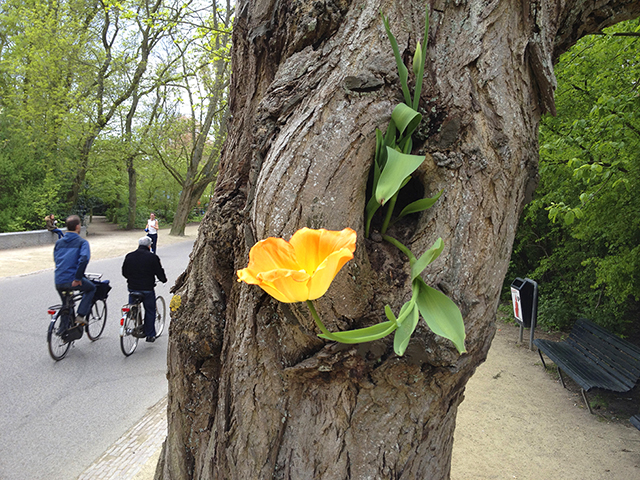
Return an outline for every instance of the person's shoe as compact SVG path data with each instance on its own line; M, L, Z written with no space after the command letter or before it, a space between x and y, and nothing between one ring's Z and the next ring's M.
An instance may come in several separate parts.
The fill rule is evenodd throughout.
M135 327L134 327L132 331L132 335L137 338L145 338L146 336L144 332L144 327L140 325Z
M153 343L155 341L156 337L154 336L147 336L146 338L146 342L151 343Z
M81 325L87 325L88 322L87 321L85 317L80 315L77 315L75 319L76 324Z

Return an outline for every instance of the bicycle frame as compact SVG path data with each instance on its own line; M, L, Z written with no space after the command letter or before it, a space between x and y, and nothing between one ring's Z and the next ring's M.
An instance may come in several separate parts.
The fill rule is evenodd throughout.
M131 309L131 305L127 304L121 308L122 317L121 315L120 326L120 337L123 337L125 334L125 322L127 314L129 313Z
M84 322L76 322L75 306L80 301L85 293L76 291L72 288L59 289L62 303L48 307L47 312L51 317L47 333L47 340L50 356L57 361L65 357L70 347L74 342L82 337L85 331L91 341L97 340L104 330L107 313L106 297L109 290L103 290L100 298L93 300ZM103 274L86 274L87 277L95 283L100 280Z
M53 312L49 328L49 330L52 334L56 321L60 315L64 314L68 315L66 321L63 320L64 330L60 335L65 342L71 344L75 341L80 339L83 335L84 329L84 325L72 325L72 319L74 318L73 307L60 306L59 310L48 310L48 313ZM69 307L69 313L63 312Z
M47 312L51 317L51 324L55 323L56 319L66 310L68 311L68 318L65 327L65 329L71 330L71 321L75 316L75 306L77 302L81 299L82 295L81 293L66 293L63 298L63 303L61 304L54 305L48 308ZM83 331L80 329L80 333Z

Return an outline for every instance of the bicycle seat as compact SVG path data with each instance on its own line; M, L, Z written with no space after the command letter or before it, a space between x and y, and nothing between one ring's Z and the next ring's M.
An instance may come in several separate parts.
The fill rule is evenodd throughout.
M134 303L142 302L144 298L144 294L140 292L131 292L129 293Z

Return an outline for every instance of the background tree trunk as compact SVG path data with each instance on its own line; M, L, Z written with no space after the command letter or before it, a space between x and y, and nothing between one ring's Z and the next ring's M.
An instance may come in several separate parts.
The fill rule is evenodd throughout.
M136 213L137 205L137 172L134 165L135 155L129 154L127 157L126 162L128 177L128 212L126 229L129 230L135 228Z
M201 226L189 267L173 287L182 304L172 316L169 356L169 432L155 478L243 479L252 478L332 479L349 478L448 478L457 408L470 375L485 358L493 336L495 313L519 214L536 183L538 122L542 112L553 111L553 61L580 36L639 14L638 1L559 1L515 2L479 0L430 2L431 28L421 108L426 116L413 148L427 157L412 186L415 197L445 191L435 207L396 226L395 234L419 255L441 236L446 250L424 273L425 282L444 291L460 306L465 320L468 353L460 357L450 342L434 335L421 322L403 358L394 356L391 339L349 347L321 341L304 305L281 305L256 288L235 282L235 271L247 265L249 247L267 236L289 237L300 227L340 229L350 225L359 235L355 258L344 267L325 296L318 301L318 309L329 330L343 330L381 322L385 302L397 312L410 293L407 261L395 248L363 238L363 216L368 175L375 147L374 127L386 128L392 108L402 100L394 59L378 12L386 13L404 56L409 60L423 29L424 2L412 1L350 3L335 1L293 3L255 0L236 4L230 128L213 202Z
M198 201L206 189L210 182L204 181L194 184L185 185L181 193L170 232L170 235L179 236L184 236L185 232L185 228L188 222L190 213L196 206Z

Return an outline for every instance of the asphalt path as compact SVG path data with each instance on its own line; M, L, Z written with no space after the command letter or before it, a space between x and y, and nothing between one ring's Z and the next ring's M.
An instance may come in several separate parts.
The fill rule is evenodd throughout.
M87 272L103 274L103 279L109 279L112 287L107 302L108 312L105 330L97 341L91 342L86 335L74 343L64 359L57 362L50 357L47 349L46 334L50 318L47 307L61 302L54 288L53 270L23 276L0 278L0 337L2 341L0 352L0 480L74 479L136 422L167 393L166 362L168 323L163 334L153 343L140 342L133 356L125 357L120 350L119 335L120 307L127 302L126 284L120 272L123 257L90 261ZM165 297L168 311L171 295L168 290L186 267L193 241L187 241L163 247L159 254L169 282L156 286L156 293Z

